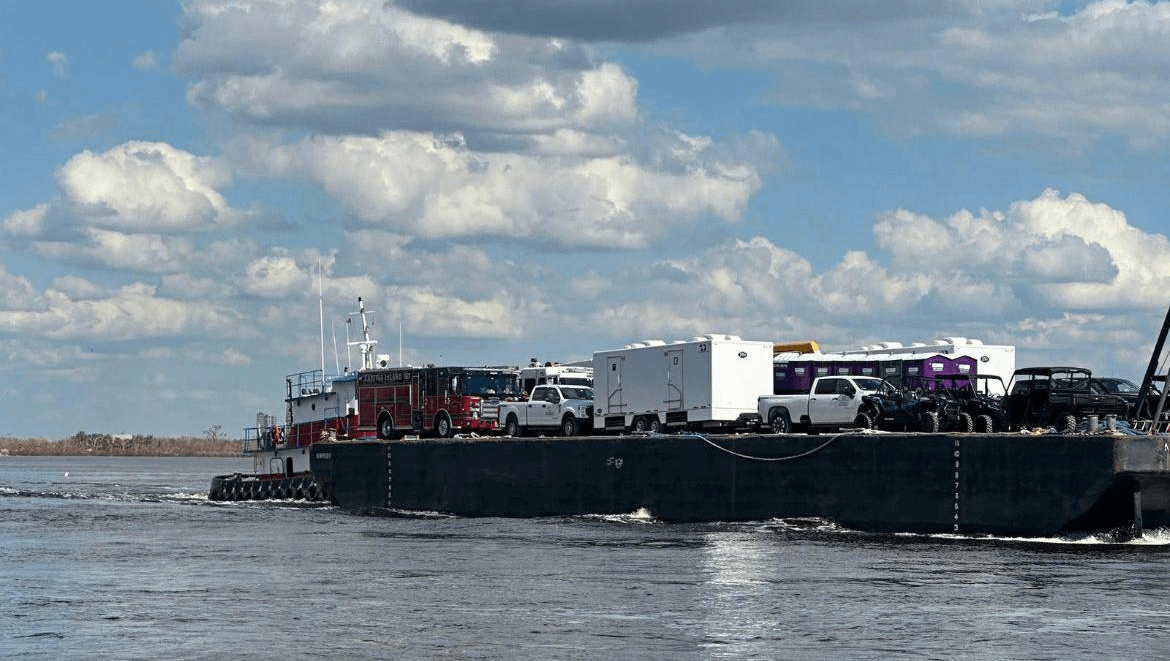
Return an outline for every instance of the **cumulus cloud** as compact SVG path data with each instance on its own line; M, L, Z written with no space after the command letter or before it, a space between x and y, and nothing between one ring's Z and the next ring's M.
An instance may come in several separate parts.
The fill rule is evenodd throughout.
M281 127L308 128L318 132L372 134L395 129L466 132L473 140L583 128L596 129L628 123L634 118L636 83L614 64L598 63L582 48L545 39L496 36L439 19L418 16L379 0L346 0L342 2L199 0L184 4L184 38L176 52L175 69L196 78L187 92L190 102L225 112L244 122Z
M441 139L430 134L394 132L375 137L309 138L295 145L276 147L257 155L259 166L274 175L312 179L364 221L392 230L424 237L478 239L495 237L544 245L626 248L645 246L670 229L691 224L708 214L733 223L741 217L751 195L763 185L759 165L711 144L676 133L651 166L626 155L572 158L518 153L481 153L470 150L458 134ZM770 154L779 149L773 137L757 134L751 147Z
M1119 135L1140 149L1164 144L1170 137L1170 119L1165 111L1170 102L1170 3L1141 0L1099 0L1077 4L1038 0L968 3L753 2L691 10L686 29L666 29L659 35L648 17L613 29L612 35L582 19L580 30L561 25L565 16L592 11L598 17L625 11L623 4L606 0L538 3L534 11L492 18L490 8L461 0L408 0L412 9L481 27L540 33L578 33L582 39L665 39L657 45L658 51L681 54L714 67L763 70L776 78L769 100L782 106L853 109L874 114L890 130L905 134L931 132L973 137L1036 135L1076 150L1105 137ZM662 10L657 0L632 3L631 10Z
M250 215L232 208L218 189L230 183L230 172L220 159L196 156L161 142L127 142L99 154L86 150L72 157L56 172L60 197L28 209L14 211L0 221L0 234L16 245L28 245L33 252L47 259L120 270L158 273L177 272L188 265L196 250L188 240L173 235L233 227Z
M158 66L158 59L156 54L151 50L147 50L132 59L131 64L134 68L143 71L155 70Z
M86 150L72 157L57 173L58 184L65 197L90 225L129 231L169 231L199 229L231 222L236 216L217 189L230 183L230 171L218 159L196 156L165 143L132 141L99 154Z
M1163 234L1150 234L1130 224L1123 213L1079 195L1047 190L1034 199L1015 202L1004 211L959 212L937 219L898 209L875 218L876 252L847 251L836 264L818 272L806 259L765 237L722 242L694 256L584 275L591 328L604 329L613 342L652 338L673 339L707 331L730 332L757 339L789 340L814 338L837 348L851 348L880 340L928 340L947 335L960 335L1024 347L1036 354L1078 346L1100 363L1115 364L1117 346L1146 347L1150 341L1134 323L1135 316L1158 316L1170 290L1170 243ZM1142 352L1126 351L1125 359Z
M68 66L69 64L67 55L63 52L59 51L54 51L47 54L47 59L51 66L54 74L58 78L64 79L68 77Z
M229 335L239 328L241 320L236 313L225 307L211 306L201 302L180 301L157 296L153 287L140 283L135 283L121 288L109 296L100 298L73 298L65 291L53 289L46 290L35 309L24 310L0 309L0 331L15 333L32 333L52 339L80 339L86 341L113 340L119 341L189 334Z

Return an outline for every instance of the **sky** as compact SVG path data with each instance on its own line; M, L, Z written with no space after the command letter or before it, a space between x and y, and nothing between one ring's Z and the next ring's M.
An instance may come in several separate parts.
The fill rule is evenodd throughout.
M410 364L521 365L532 359L572 362L631 342L725 332L754 340L817 340L826 351L957 336L1017 347L1017 365L1071 364L1140 381L1170 300L1170 158L1170 2L1007 0L747 0L719 3L654 0L124 0L116 3L0 2L0 434L62 438L80 431L164 435L241 434L260 411L282 415L286 374L355 365L357 326L345 322L364 298L381 352Z

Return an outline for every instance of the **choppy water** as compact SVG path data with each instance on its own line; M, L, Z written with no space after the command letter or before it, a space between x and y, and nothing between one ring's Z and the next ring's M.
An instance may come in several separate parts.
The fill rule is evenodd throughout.
M210 476L240 470L244 461L226 459L0 458L0 659L287 659L455 658L486 659L1062 659L1161 658L1170 648L1170 533L1156 532L1137 542L978 539L858 534L813 521L725 525L665 525L643 515L516 520L433 517L376 518L351 516L329 508L283 503L214 503L204 498Z

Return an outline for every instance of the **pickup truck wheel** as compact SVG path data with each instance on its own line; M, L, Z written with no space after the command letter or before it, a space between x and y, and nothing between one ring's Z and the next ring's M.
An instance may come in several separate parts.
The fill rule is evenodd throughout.
M505 435L512 437L520 437L520 430L518 421L515 415L509 415L505 424Z
M562 436L569 437L577 435L578 427L576 419L571 415L566 415L561 424L561 430Z
M648 429L648 423L645 417L639 416L633 420L632 427L632 431L639 433L645 433Z
M662 432L662 426L660 421L657 416L653 416L655 417L650 418L648 429L649 432L657 434Z
M768 423L775 434L786 434L791 432L791 422L787 414L781 410L775 410L769 413Z

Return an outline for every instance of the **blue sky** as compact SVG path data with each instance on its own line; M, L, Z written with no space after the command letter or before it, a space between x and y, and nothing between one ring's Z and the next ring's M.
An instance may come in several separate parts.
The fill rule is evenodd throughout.
M63 437L79 430L197 436L215 424L234 434L260 411L280 413L284 375L319 366L317 267L324 269L328 369L346 362L344 317L365 297L386 353L397 354L399 321L407 363L520 364L530 359L575 361L632 341L723 332L764 340L818 339L829 350L959 335L1018 347L1018 364L1082 364L1100 373L1139 378L1170 298L1170 246L1165 209L1170 129L1170 2L755 0L718 4L635 0L530 0L518 4L441 0L187 0L100 4L53 2L0 4L0 182L0 434Z

